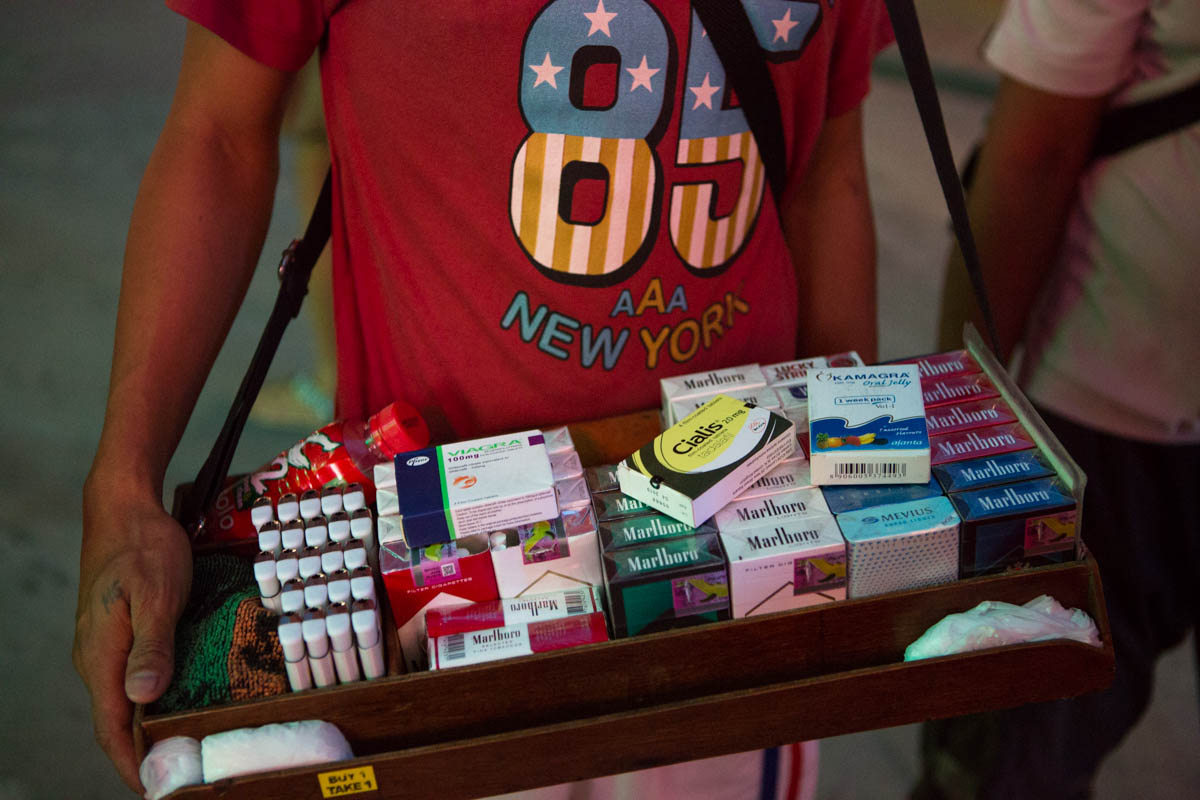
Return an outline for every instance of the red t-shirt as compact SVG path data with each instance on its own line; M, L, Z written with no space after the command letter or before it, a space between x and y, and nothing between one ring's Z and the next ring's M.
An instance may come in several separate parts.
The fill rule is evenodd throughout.
M797 315L796 281L771 195L746 120L729 93L724 70L688 2L631 0L392 3L376 0L168 0L169 5L269 67L297 70L320 45L323 94L334 167L333 270L339 367L338 414L360 417L402 397L422 409L441 439L596 417L655 406L660 377L753 361L769 362L793 358ZM793 0L744 0L780 95L790 174L802 172L824 119L854 109L867 92L870 60L883 42L884 16L876 0L839 3Z

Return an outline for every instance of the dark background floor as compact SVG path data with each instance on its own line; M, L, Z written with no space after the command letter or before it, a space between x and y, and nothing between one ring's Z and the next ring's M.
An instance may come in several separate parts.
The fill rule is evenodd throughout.
M79 493L102 423L125 230L137 185L172 92L184 24L158 3L73 3L51 0L38 3L6 3L0 35L0 270L4 287L0 337L8 343L0 360L3 454L0 458L0 504L9 509L0 525L0 546L13 564L12 581L3 582L0 665L0 800L128 797L92 739L86 693L70 665L80 528ZM884 357L929 351L933 342L932 318L911 313L936 298L948 239L943 205L894 53L883 56L867 110L869 163L879 236ZM1200 735L1190 653L1185 646L1163 661L1152 711L1100 775L1099 798L1169 798L1194 796L1200 783ZM260 271L169 472L168 485L190 478L215 436L273 298L275 257L301 223L284 186ZM976 136L986 109L989 78L975 57L975 47L993 12L994 0L928 0L918 3L943 85L943 101L952 139L959 153ZM902 797L916 770L916 727L909 726L825 741L819 795L826 800ZM305 431L275 431L249 426L234 468L249 469L287 446ZM274 373L294 371L311 357L309 333L301 323L286 338Z

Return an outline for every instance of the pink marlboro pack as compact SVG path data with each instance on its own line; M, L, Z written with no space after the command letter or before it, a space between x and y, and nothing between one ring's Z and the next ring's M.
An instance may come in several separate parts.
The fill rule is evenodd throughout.
M981 373L975 374L951 376L943 378L921 379L921 389L926 409L941 405L999 397L999 392L988 377Z
M483 630L599 612L595 594L590 586L464 605L430 609L426 616L426 629L430 638L476 630Z
M922 380L933 379L952 376L979 373L983 371L975 360L964 350L955 350L918 357L902 359L892 363L908 363L916 365Z
M926 410L926 421L929 434L935 436L995 425L1016 422L1018 418L1001 397L933 407Z
M436 670L482 663L608 640L604 613L589 614L446 635L429 639L430 668Z
M985 457L1034 448L1036 445L1025 429L1018 423L1005 424L930 437L931 451L931 465Z
M475 534L447 543L414 550L408 548L401 537L381 542L379 551L380 571L398 630L404 663L408 672L422 670L425 665L425 655L422 649L425 638L425 615L431 609L494 600L499 597L486 534Z

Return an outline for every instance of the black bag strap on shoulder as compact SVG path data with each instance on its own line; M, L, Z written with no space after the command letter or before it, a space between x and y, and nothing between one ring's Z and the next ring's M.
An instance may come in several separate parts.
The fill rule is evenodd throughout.
M778 208L782 202L782 193L786 185L786 153L780 107L773 82L753 28L739 0L692 0L692 6L708 34L753 134Z
M1094 141L1090 155L1091 160L1107 157L1176 131L1200 121L1200 80L1190 85L1164 96L1129 105L1109 109L1103 116Z
M984 322L989 344L995 352L999 352L997 333L968 216L963 188L949 143L930 65L913 0L885 0L898 47L909 81L958 243Z
M737 0L693 0L692 5L705 28L739 100L756 141L778 206L785 185L786 155L779 104L766 62L742 3ZM983 318L991 346L997 350L997 335L967 214L963 190L950 147L928 57L912 0L885 0L898 46L910 83L956 236Z
M237 444L285 330L291 320L298 315L314 267L330 237L332 221L331 171L326 177L303 237L292 242L284 252L279 265L280 288L264 330L220 433L179 509L179 519L193 538L199 534L207 511L223 488Z

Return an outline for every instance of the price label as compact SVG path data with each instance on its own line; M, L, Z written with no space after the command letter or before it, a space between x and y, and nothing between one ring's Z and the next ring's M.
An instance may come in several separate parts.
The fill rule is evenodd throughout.
M317 777L323 798L337 798L351 795L378 791L378 785L375 778L373 766L363 766L350 769L319 773Z

